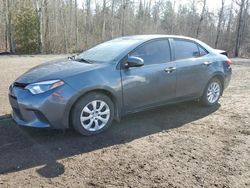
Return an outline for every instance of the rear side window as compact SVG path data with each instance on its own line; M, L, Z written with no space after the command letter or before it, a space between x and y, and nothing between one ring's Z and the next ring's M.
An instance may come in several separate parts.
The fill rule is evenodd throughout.
M158 40L149 42L141 46L140 46L131 53L130 52L130 56L133 56L142 58L144 61L145 65L156 64L169 62L171 59L170 51L170 47L169 43L167 39L163 39L165 40Z
M198 48L197 44L191 41L186 40L174 39L175 47L175 56L176 60L192 58L200 57L200 52Z
M199 50L200 54L200 57L207 55L208 53L204 48L198 45Z

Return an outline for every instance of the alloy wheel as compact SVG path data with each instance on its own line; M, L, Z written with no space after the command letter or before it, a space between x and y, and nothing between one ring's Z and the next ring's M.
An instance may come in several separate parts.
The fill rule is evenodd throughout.
M212 82L212 84L211 82L207 90L207 98L208 102L212 104L216 102L219 98L220 97L221 89L220 84L216 82Z
M85 129L92 132L97 131L103 128L108 122L110 118L110 109L107 103L101 100L95 100L90 102L81 110L80 120L81 124L84 128Z

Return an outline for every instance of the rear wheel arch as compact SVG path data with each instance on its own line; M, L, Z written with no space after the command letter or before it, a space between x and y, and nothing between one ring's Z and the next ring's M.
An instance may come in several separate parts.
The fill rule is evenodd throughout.
M220 74L216 74L218 75L215 75L210 79L208 83L213 79L215 79L215 78L219 80L222 86L222 90L221 95L223 94L224 88L224 80L225 80L223 76Z
M225 78L222 77L217 75L215 76L214 76L210 79L206 85L206 86L201 97L200 96L199 102L205 106L214 106L212 105L217 104L220 98L221 95L222 97L223 89L223 80L221 80ZM219 85L220 90L216 91L217 89L213 91L210 91L214 93L208 95L214 95L214 94L216 95L212 97L215 97L216 97L215 101L209 101L208 97L210 97L212 96L208 96L207 92L210 87L215 87L211 85L216 83L217 83L218 87ZM221 92L217 95L216 93L220 92L219 91ZM210 88L213 89L215 88Z
M207 86L210 82L212 80L215 78L218 79L221 83L222 87L222 91L221 96L223 94L224 86L224 80L225 80L222 74L220 73L215 73L217 74L213 74L207 82L208 83L205 83L201 91L200 96L202 96L203 95L205 91Z

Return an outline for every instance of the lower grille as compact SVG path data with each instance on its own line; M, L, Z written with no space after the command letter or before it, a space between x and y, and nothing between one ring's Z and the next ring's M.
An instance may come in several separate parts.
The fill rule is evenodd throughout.
M22 114L21 113L19 109L14 107L12 107L13 111L15 114L19 119L23 120Z
M9 96L15 100L16 100L18 99L14 96L10 94Z
M46 117L40 112L38 111L34 111L34 112L36 116L41 122L48 123L48 121Z

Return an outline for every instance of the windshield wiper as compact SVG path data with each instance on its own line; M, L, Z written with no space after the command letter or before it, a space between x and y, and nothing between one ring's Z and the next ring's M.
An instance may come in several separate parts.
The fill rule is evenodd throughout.
M90 64L91 64L94 63L89 60L87 60L83 58L76 58L71 60L75 61L82 62Z

